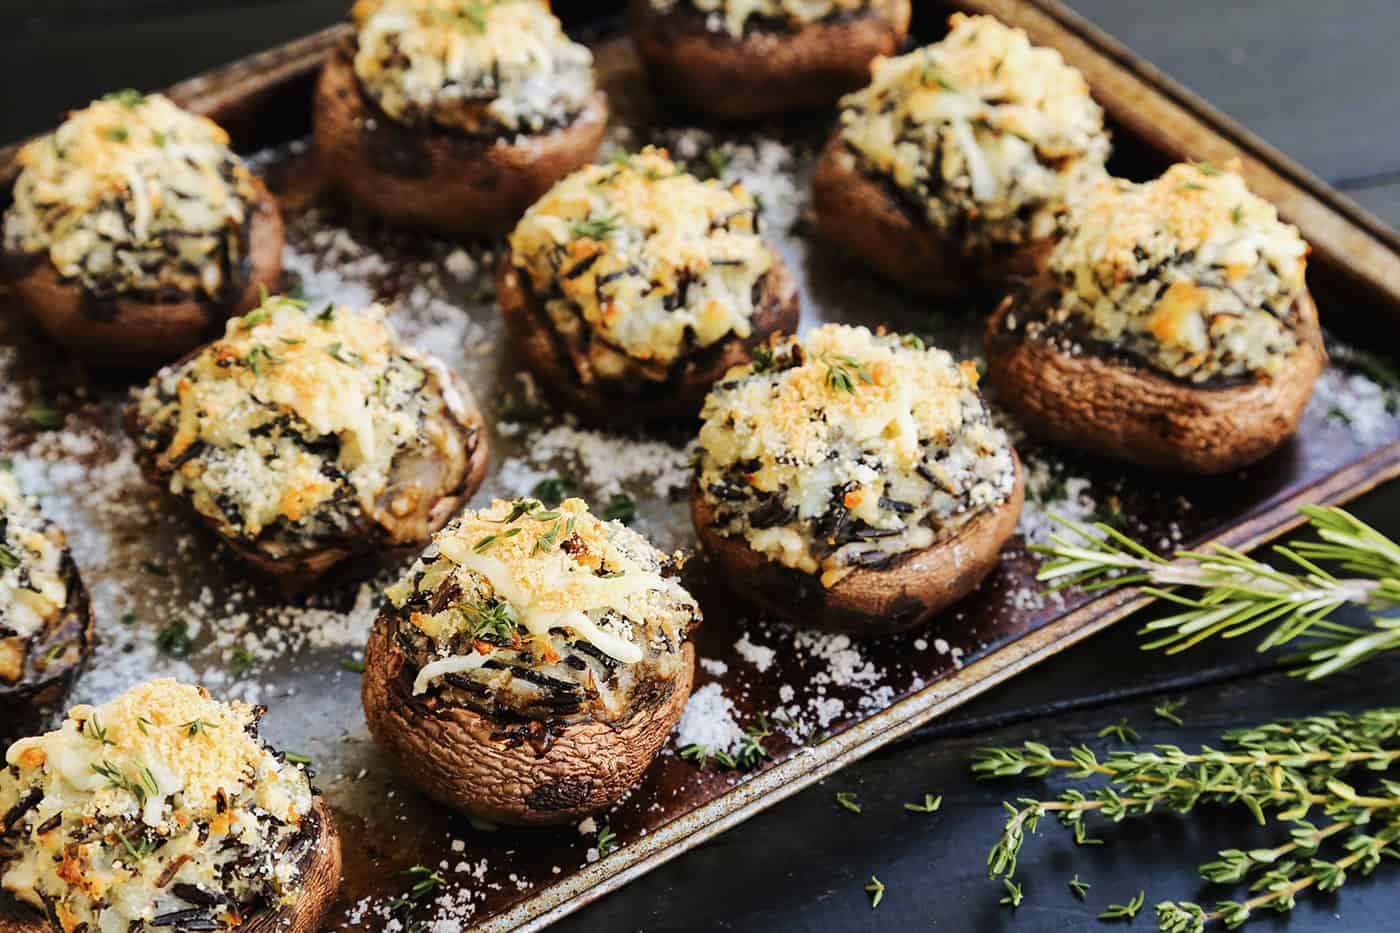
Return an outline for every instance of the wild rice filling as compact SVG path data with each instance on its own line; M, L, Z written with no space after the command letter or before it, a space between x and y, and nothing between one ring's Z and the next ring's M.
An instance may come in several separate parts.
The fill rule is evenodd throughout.
M14 201L4 217L5 251L13 256L46 256L62 277L80 282L93 296L136 293L153 297L200 297L222 301L242 291L247 278L247 223L258 194L251 173L230 149L228 135L210 120L184 111L162 96L123 91L109 95L74 113L53 133L25 145L17 160L22 169L14 188Z
M1057 230L1066 207L1082 189L1102 178L1110 146L1100 107L1091 99L1086 80L1054 50L1032 46L1023 30L1009 28L991 16L952 15L945 39L900 57L876 59L871 85L841 99L840 134L862 171L886 181L907 206L939 232L958 241L970 253L1047 238Z
M673 578L679 568L679 557L665 555L620 523L599 521L579 499L567 499L556 509L547 509L536 500L522 499L467 513L438 535L434 545L387 594L392 635L412 660L415 693L445 696L480 713L510 719L568 721L589 718L614 722L648 701L682 668L684 642L701 617L696 602Z
M1116 179L1099 184L1073 212L1073 228L1052 254L1049 265L1059 293L1044 322L1035 324L1065 343L1097 345L1192 384L1214 380L1280 376L1298 343L1298 297L1304 288L1307 247L1295 228L1280 221L1274 207L1250 192L1236 171L1203 163L1174 165L1160 178L1140 185Z
M399 343L381 307L358 310L328 306L316 312L288 299L273 298L243 317L229 321L225 336L186 361L166 368L135 394L134 406L142 426L137 445L168 475L170 492L185 497L226 536L275 553L302 551L364 527L364 518L411 513L422 490L393 486L396 465L412 460L434 460L446 477L461 472L468 455L461 430L452 429L463 405L440 362Z
M35 505L23 496L12 472L0 467L0 687L17 684L32 664L42 673L43 668L61 662L71 663L79 645L49 644L49 638L57 633L69 604L69 581L73 574L72 561L64 533L40 514ZM42 651L42 657L33 657L35 649Z
M774 25L791 28L867 11L873 6L873 0L649 0L653 9L667 14L678 9L690 10L706 17L706 29L715 32L723 32L735 38L741 37L747 28L768 27Z
M8 749L0 776L0 884L17 898L43 912L56 930L119 933L150 929L225 930L240 926L260 911L292 903L301 892L301 860L313 844L312 793L306 772L266 746L258 736L260 708L216 702L199 688L162 680L135 688L103 707L76 706L57 731L17 742Z
M783 565L817 575L829 587L857 567L883 568L904 554L926 548L980 512L1003 503L1014 489L1015 465L1007 435L992 424L988 408L978 392L976 368L912 337L878 334L861 327L826 325L798 338L777 340L751 364L734 368L713 388L702 411L698 480L722 534L742 536L751 547Z
M572 122L595 90L590 50L568 38L546 3L539 0L358 0L351 14L358 34L353 66L362 88L390 118L407 126L440 128L473 135L530 134L543 132Z

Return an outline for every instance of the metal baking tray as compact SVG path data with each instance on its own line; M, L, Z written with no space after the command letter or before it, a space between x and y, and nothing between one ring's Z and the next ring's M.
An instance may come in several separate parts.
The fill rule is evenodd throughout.
M730 600L700 559L687 572L707 618L697 637L703 704L750 728L769 723L768 757L754 769L698 768L672 742L624 802L581 827L520 831L472 824L421 798L370 742L361 711L356 663L382 588L403 566L380 567L370 579L342 576L311 597L291 601L254 579L140 479L117 423L128 384L71 363L9 314L0 315L0 453L67 531L94 600L102 642L73 699L100 702L142 679L166 674L206 684L215 694L268 704L265 732L278 746L309 755L346 839L345 881L332 929L383 929L411 865L436 867L446 883L412 915L494 930L541 927L1127 615L1147 601L1137 592L1046 597L1033 579L1039 561L1024 545L1047 532L1046 510L1114 520L1130 533L1161 548L1217 541L1248 549L1294 526L1299 503L1345 501L1400 472L1400 425L1391 391L1345 343L1348 334L1394 333L1400 320L1400 237L1314 177L1179 87L1053 0L968 0L956 4L916 3L917 41L936 40L948 9L988 12L1024 29L1084 71L1114 125L1117 174L1147 178L1175 159L1242 159L1250 186L1277 205L1315 247L1310 277L1335 353L1296 438L1249 472L1187 483L1020 441L1031 479L1025 520L998 569L973 597L920 632L868 641L799 633ZM222 123L282 199L288 222L287 285L313 300L386 301L402 334L459 368L478 395L490 427L495 462L477 501L530 493L539 480L562 474L595 503L625 492L636 502L636 525L664 548L695 547L684 503L690 429L642 437L588 432L538 408L505 348L490 291L492 243L452 243L383 229L338 203L325 189L307 140L313 74L346 29L339 26L182 83L168 93ZM743 179L765 200L767 229L802 282L803 326L844 319L919 333L961 356L979 356L981 298L936 307L884 285L808 235L803 221L811 164L830 119L814 118L735 131L687 125L651 95L615 17L574 25L592 43L615 113L609 148L657 142L698 166ZM0 151L0 185L13 182L15 146ZM603 828L617 843L599 846Z

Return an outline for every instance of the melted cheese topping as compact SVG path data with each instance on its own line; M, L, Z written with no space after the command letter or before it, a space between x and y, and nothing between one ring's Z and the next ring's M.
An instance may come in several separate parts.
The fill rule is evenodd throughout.
M580 641L591 647L594 659L634 667L659 653L677 654L687 631L698 619L698 606L679 584L661 574L668 559L632 530L594 517L581 499L570 499L550 511L534 500L498 501L480 511L467 511L435 538L435 550L417 562L406 578L388 590L389 603L405 613L406 623L427 637L432 647L414 682L415 693L424 693L445 675L475 672L494 661L554 670L554 677L580 680L558 666ZM604 686L596 678L583 680L584 687L598 691ZM594 675L600 673L580 663L571 670Z
M787 566L820 576L829 587L858 566L880 566L896 555L932 545L944 527L1005 501L1014 487L1014 461L1007 436L993 425L978 391L976 367L910 338L876 334L863 327L825 325L799 339L776 340L769 353L731 371L711 390L701 414L699 485L715 511L721 534L743 534L752 548Z
M669 13L680 7L687 7L707 15L707 28L716 32L726 32L734 38L740 37L752 19L764 23L778 23L791 28L821 21L842 15L866 10L871 7L871 0L650 0L651 6L660 12Z
M93 293L173 291L214 296L242 284L229 281L228 271L238 269L244 258L243 227L257 194L251 174L229 147L228 135L209 119L183 111L165 97L128 91L116 93L73 113L53 134L37 139L21 149L17 160L22 170L15 184L13 204L5 215L5 247L12 253L45 254L62 277L77 279Z
M571 121L594 91L591 52L568 38L546 3L535 0L358 0L352 11L359 41L353 64L363 88L391 118L409 125L433 124L472 133L500 130L536 132Z
M1058 51L1032 46L1023 30L1009 28L991 16L952 15L950 33L941 41L900 57L876 59L871 85L842 99L841 136L863 171L887 179L918 208L936 230L963 238L969 250L1022 243L1052 235L1068 202L1087 186L1103 177L1109 146L1101 108L1093 101L1082 73L1065 64Z
M68 602L68 590L63 571L68 552L63 532L45 520L22 494L12 473L0 467L0 685L17 683L24 674L29 644L58 623Z
M1051 316L1055 322L1076 324L1090 339L1110 344L1173 376L1194 381L1251 374L1277 376L1297 342L1295 301L1303 287L1308 248L1295 227L1280 221L1274 207L1248 191L1236 167L1177 164L1157 179L1141 185L1117 179L1101 183L1074 209L1072 231L1053 251L1049 267L1062 288L1060 303Z
M101 707L75 706L57 731L16 742L6 753L7 770L0 773L0 813L14 814L0 832L17 853L3 876L3 888L42 910L49 904L65 930L85 929L94 933L124 933L140 925L160 926L159 917L204 906L201 917L221 929L239 925L253 910L294 901L301 878L286 852L313 803L307 774L282 760L256 737L257 711L245 704L216 702L199 688L161 679L133 689Z
M171 470L170 491L190 497L194 507L232 537L255 538L270 526L297 529L309 537L347 524L352 512L376 517L396 503L381 501L397 456L415 448L436 449L450 464L464 461L463 438L427 415L444 406L458 412L462 406L445 374L438 381L448 393L444 399L427 390L429 371L442 364L399 344L381 306L360 310L328 307L319 313L307 312L299 303L275 297L244 317L229 320L225 335L187 361L164 369L137 397L138 410L146 424L144 443L156 453L158 466Z
M773 252L758 234L756 200L741 185L699 180L681 170L663 150L650 148L614 164L589 166L562 180L526 213L510 237L513 265L525 272L560 335L588 346L587 355L574 358L583 382L618 377L632 359L666 368L692 346L707 347L733 334L742 338L750 335L756 285L773 265Z

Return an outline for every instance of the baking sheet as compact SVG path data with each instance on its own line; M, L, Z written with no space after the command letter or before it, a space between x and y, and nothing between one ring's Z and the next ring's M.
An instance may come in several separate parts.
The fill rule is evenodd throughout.
M343 576L309 599L289 600L255 580L141 479L117 423L127 383L76 367L6 314L0 321L0 446L24 485L67 530L94 601L102 643L73 700L101 702L142 679L167 675L205 684L217 695L268 704L265 733L277 746L309 755L346 839L346 879L332 929L392 929L394 920L440 921L440 928L544 922L888 739L1103 625L1130 607L1129 597L1046 597L1032 579L1038 562L1024 547L1051 528L1045 513L1110 520L1138 538L1164 548L1220 536L1246 545L1286 525L1293 500L1342 499L1395 472L1400 438L1392 394L1352 365L1325 372L1296 439L1245 474L1180 482L1019 442L1028 471L1027 515L1000 568L973 597L922 632L867 641L795 631L730 600L702 561L692 561L687 580L707 615L696 641L701 664L689 719L626 801L578 827L521 831L472 824L424 800L369 741L359 704L357 663L382 588L403 566L384 567L369 580ZM636 505L638 527L663 548L694 548L683 496L689 477L688 429L642 436L588 431L546 410L505 350L490 293L495 245L452 243L384 230L328 196L304 141L289 138L253 157L282 199L288 220L287 288L316 301L387 302L403 337L440 355L474 386L490 427L494 463L476 502L531 493L541 480L564 477L595 504L626 494ZM658 142L700 170L743 179L764 200L766 228L802 284L803 328L834 319L913 331L963 357L978 357L982 299L932 306L884 285L812 238L805 218L811 162L827 128L819 119L730 134L679 124L650 96L625 42L604 38L596 51L616 115L605 152ZM723 739L766 726L766 758L755 769L701 768L678 755L682 738ZM402 870L419 863L439 869L446 883L411 913L392 909L408 885ZM1112 168L1137 178L1157 168L1153 160L1130 158ZM1324 321L1340 297L1318 290Z

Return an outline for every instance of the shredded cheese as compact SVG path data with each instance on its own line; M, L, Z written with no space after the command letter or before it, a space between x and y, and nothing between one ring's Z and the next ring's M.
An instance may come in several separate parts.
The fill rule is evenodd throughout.
M358 33L354 68L363 88L390 118L409 125L435 125L475 134L497 131L537 132L570 121L594 91L591 54L585 46L570 41L546 3L535 0L358 0L351 13Z
M73 114L53 133L25 145L16 159L22 170L14 187L14 202L5 215L5 247L12 253L45 255L62 277L77 279L94 294L173 291L211 296L242 284L229 281L228 270L238 270L246 255L242 229L257 195L251 173L229 147L228 135L211 120L183 111L165 97L128 91L110 95Z
M1020 244L1054 234L1067 205L1086 187L1104 177L1109 146L1101 108L1093 101L1082 73L1064 63L1058 51L1032 46L1024 31L1008 27L993 17L953 14L945 39L900 57L876 59L871 85L842 99L840 134L862 171L890 180L938 231L962 236L969 251Z
M698 481L724 535L742 535L754 549L787 566L820 576L830 587L857 566L880 565L898 554L931 546L943 528L1006 500L1014 485L1014 463L1007 435L993 425L977 389L978 374L972 363L957 364L946 351L925 347L915 338L876 334L863 327L826 325L798 338L779 339L753 363L733 368L714 388L703 406Z

